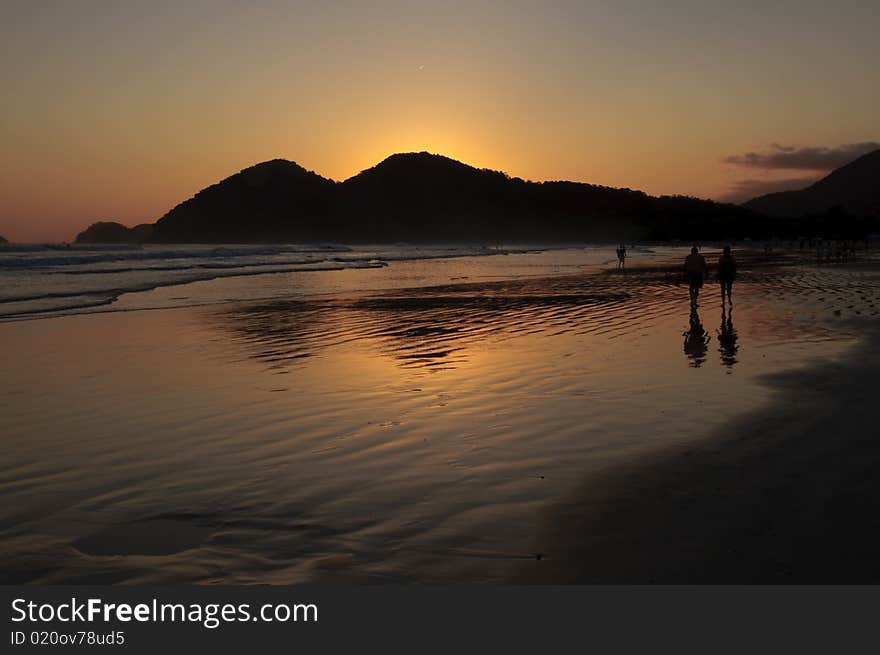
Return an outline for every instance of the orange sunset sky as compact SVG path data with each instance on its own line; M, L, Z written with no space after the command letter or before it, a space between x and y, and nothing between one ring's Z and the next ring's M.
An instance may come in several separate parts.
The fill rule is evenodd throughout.
M428 150L532 180L565 179L641 189L651 194L684 194L729 200L808 183L880 141L879 2L640 2L545 2L172 2L4 0L0 5L3 56L0 60L0 234L13 241L67 241L92 221L151 222L201 188L260 161L281 156L340 181L398 151Z

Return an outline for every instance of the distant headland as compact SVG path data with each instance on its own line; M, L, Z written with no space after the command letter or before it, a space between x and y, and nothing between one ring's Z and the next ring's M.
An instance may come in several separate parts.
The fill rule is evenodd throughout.
M76 243L139 243L151 241L154 225L145 223L130 228L117 222L109 221L101 221L92 224L85 230L79 233L76 238Z
M880 214L880 149L842 167L805 190L758 197L740 206L683 196L651 196L640 191L564 181L530 182L498 171L476 168L444 156L425 152L396 154L342 182L331 181L288 160L276 159L256 164L204 189L167 212L155 223L128 227L111 221L96 222L77 236L78 243L163 242L199 242L203 243L336 241L340 242L571 241L596 240L765 238L809 234L858 236L876 230Z

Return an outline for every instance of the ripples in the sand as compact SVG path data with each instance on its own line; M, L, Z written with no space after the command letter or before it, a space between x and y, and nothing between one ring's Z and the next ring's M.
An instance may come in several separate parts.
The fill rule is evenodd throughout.
M653 322L675 316L684 316L684 350L695 367L705 362L714 329L705 326L699 314L720 313L719 328L714 330L722 363L729 367L736 363L738 333L734 326L733 308L721 307L718 292L709 286L703 295L702 308L688 314L682 307L683 281L667 268L493 283L450 285L383 293L364 297L266 301L218 311L216 320L246 346L251 356L277 367L289 366L326 348L360 340L369 341L404 367L447 368L467 361L467 350L476 343L490 337L495 341L526 335L603 335L613 339L651 329ZM876 295L880 282L875 274L848 270L833 271L799 268L768 273L760 269L737 285L738 290L747 285L767 297L761 300L769 305L747 317L761 332L761 340L773 340L776 334L787 340L807 341L836 336L837 330L814 320L799 320L805 314L841 315L841 306L854 315L876 315Z
M1 401L7 459L0 466L0 539L6 556L0 570L8 582L233 582L498 580L512 560L540 555L528 550L539 510L596 470L640 453L696 439L732 416L766 402L760 376L843 351L860 328L846 319L876 312L879 282L870 270L791 268L770 271L746 266L734 290L734 310L723 310L717 290L708 284L693 315L688 308L687 292L670 268L482 283L256 302L194 310L80 318L9 327L7 344L30 363Z
M220 313L218 320L248 346L253 356L272 365L289 364L327 348L358 340L374 340L383 353L397 360L403 367L446 368L466 361L466 351L473 343L490 335L500 337L549 332L558 335L584 328L581 320L590 317L597 323L607 316L609 305L618 304L627 298L626 294L597 291L577 294L541 292L541 281L534 281L532 287L521 284L492 287L493 295L486 295L485 285L413 290L405 293L359 298L304 302L283 300L244 306ZM543 284L552 285L554 280L548 279ZM621 327L606 323L605 328Z

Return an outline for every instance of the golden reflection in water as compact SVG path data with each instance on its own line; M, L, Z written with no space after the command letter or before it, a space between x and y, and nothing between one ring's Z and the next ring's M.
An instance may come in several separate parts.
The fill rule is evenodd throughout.
M527 552L534 515L600 466L700 436L766 398L758 376L843 347L820 322L793 321L789 305L743 282L737 301L737 338L736 371L709 356L702 317L686 315L687 291L661 271L439 286L251 302L183 310L132 312L4 324L0 416L5 452L0 472L6 501L0 510L5 567L25 581L300 582L325 576L317 563L344 553L351 567L338 575L395 581L501 579L504 563ZM168 542L161 565L124 547L137 526L169 526L169 522L199 528L185 540ZM683 320L698 334L692 356L681 358ZM778 276L767 282L775 292L787 284ZM723 315L722 331L733 333L731 315ZM462 550L493 555L461 557ZM717 299L710 288L703 302Z
M628 299L628 293L619 290L576 288L570 279L556 283L515 282L462 284L320 300L276 300L242 305L218 313L217 320L258 359L274 367L284 367L313 356L330 347L358 341L375 343L379 351L402 367L441 371L455 368L467 362L475 347L490 336L496 340L531 334L588 333L631 326L635 316L608 323L604 320L617 314L620 304Z

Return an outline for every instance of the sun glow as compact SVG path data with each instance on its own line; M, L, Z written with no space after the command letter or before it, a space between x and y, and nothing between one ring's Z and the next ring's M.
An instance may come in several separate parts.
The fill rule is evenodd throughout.
M585 3L549 7L503 3L494 8L414 3L396 7L298 3L262 4L218 3L207 22L193 3L172 4L147 12L133 6L106 13L89 4L63 3L50 13L31 3L0 3L0 31L7 53L0 61L0 144L0 235L13 240L68 240L93 221L151 222L201 189L258 162L283 157L334 180L344 180L398 152L427 151L531 180L568 180L639 189L652 194L682 194L720 198L754 172L723 164L724 156L765 148L772 143L833 146L880 139L873 110L880 102L880 86L873 84L879 45L871 30L877 19L876 2L836 7L834 22L804 6L797 31L790 29L790 15L780 9L743 10L719 21L707 4L690 7L686 15L646 2L635 12Z

